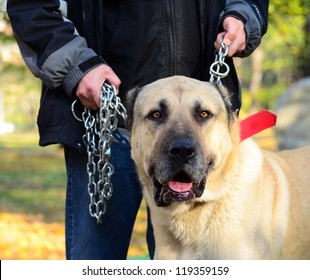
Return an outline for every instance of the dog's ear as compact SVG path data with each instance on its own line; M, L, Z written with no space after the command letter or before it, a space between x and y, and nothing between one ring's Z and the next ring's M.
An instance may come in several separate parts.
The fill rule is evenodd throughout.
M132 89L127 93L125 101L125 107L127 111L126 129L130 132L132 127L134 114L134 108L136 99L138 95L142 88L138 87L136 87Z
M232 106L231 99L231 95L224 86L216 83L211 83L213 87L214 86L221 96L224 102L228 117L229 122L230 124L238 117L239 111L240 110L236 110L234 111Z

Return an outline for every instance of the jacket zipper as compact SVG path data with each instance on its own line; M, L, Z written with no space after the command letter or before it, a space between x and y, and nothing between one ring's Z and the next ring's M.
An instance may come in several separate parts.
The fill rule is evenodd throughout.
M176 73L176 42L175 25L175 21L173 0L168 0L170 1L164 1L165 4L166 2L165 9L165 15L167 24L166 29L167 27L167 41L168 47L167 45L168 50L167 59L167 69L168 75L175 75Z

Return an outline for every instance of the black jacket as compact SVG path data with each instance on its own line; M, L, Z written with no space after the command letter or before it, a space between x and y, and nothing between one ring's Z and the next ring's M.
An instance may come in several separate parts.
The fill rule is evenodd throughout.
M40 145L59 143L78 149L83 149L82 141L83 125L74 118L71 112L71 105L75 97L75 88L80 79L89 71L100 64L105 63L109 64L121 80L120 97L123 98L128 90L135 86L142 86L157 79L174 75L184 75L203 80L209 80L209 68L214 59L214 43L217 33L221 31L221 21L228 15L236 17L243 21L247 35L247 48L240 56L247 56L255 50L267 28L268 0L252 1L239 1L173 0L139 0L70 0L66 1L52 0L47 1L25 0L7 0L7 10L17 41L26 64L36 77L43 81L41 104L38 119L40 138ZM232 99L233 106L237 109L241 106L240 90L232 59L226 59L230 67L230 74L223 82L233 94Z

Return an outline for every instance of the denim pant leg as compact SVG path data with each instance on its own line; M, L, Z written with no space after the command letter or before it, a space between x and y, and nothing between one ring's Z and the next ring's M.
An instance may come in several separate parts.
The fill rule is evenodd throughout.
M66 249L67 259L126 259L134 223L142 198L141 189L138 182L133 162L130 155L129 137L127 131L120 129L114 135L114 140L112 146L112 153L111 162L115 169L112 177L113 189L113 194L111 199L107 203L107 211L102 218L102 224L97 224L95 218L91 217L89 213L89 196L87 190L88 176L86 170L87 157L85 152L82 154L67 147L65 149L68 182L67 183L66 212ZM148 233L148 241L150 249L154 251L154 241L151 227L149 224ZM150 252L151 257L154 252Z

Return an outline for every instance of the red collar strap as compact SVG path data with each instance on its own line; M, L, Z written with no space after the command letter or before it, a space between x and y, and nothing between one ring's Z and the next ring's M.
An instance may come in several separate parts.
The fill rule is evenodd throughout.
M240 122L240 140L242 141L268 128L275 126L277 117L276 115L266 110L262 110L248 117Z

